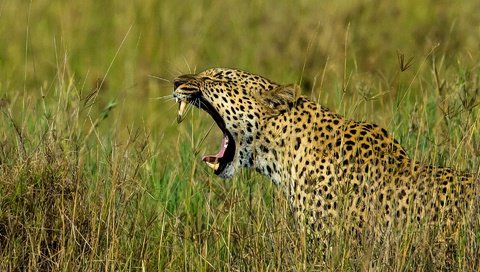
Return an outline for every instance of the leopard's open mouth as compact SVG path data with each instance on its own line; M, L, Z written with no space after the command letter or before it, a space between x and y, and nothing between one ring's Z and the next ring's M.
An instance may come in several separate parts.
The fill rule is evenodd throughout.
M199 96L191 100L186 100L176 97L176 102L179 103L179 108L177 118L178 123L182 122L184 118L188 108L188 104L191 104L206 111L214 120L217 125L221 130L223 134L223 136L219 152L215 155L211 155L203 156L202 159L209 167L213 169L215 174L218 175L222 172L229 163L233 161L235 152L235 142L233 137L227 129L224 121L220 115L210 103L203 98L204 97Z

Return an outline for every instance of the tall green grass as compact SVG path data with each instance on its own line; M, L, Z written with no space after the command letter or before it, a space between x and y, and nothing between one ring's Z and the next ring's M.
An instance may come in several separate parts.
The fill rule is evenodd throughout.
M232 270L378 270L382 271L451 269L476 271L480 268L478 249L480 229L478 220L466 223L454 240L457 250L454 254L432 242L436 233L425 226L426 231L402 229L383 234L366 232L360 245L338 224L331 239L331 248L310 252L291 218L288 206L280 191L260 175L246 170L231 180L224 181L217 178L199 161L202 153L214 153L219 143L219 131L215 129L202 141L213 120L195 109L186 122L176 126L176 104L167 98L173 88L168 81L178 75L216 66L236 67L264 75L282 83L300 83L304 93L347 117L374 122L388 129L417 160L476 172L480 171L479 96L479 54L480 34L477 2L398 1L394 3L365 1L325 3L314 1L283 3L277 1L233 2L197 1L133 1L121 4L113 1L25 1L3 0L0 7L0 270L89 270L201 271Z

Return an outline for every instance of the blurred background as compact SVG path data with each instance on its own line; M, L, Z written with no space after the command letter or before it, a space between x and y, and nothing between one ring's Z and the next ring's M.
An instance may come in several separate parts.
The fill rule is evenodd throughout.
M326 93L325 103L331 103L329 99L338 89L355 92L372 85L380 93L395 91L392 84L399 75L398 52L404 53L406 60L413 59L404 80L409 85L424 60L430 66L434 57L440 69L478 62L480 43L480 1L457 2L429 0L419 1L403 0L391 2L369 0L347 1L228 1L134 1L123 2L113 1L25 1L4 0L0 5L0 79L3 96L8 100L23 92L39 94L41 88L47 99L52 91L52 85L60 77L68 78L75 84L81 97L85 97L94 90L100 88L95 107L103 108L108 101L115 100L122 109L117 111L145 120L149 126L166 126L173 118L170 114L158 116L159 108L170 106L153 98L170 94L173 88L168 82L178 75L214 67L235 67L259 74L281 83L297 83L302 85L304 92Z

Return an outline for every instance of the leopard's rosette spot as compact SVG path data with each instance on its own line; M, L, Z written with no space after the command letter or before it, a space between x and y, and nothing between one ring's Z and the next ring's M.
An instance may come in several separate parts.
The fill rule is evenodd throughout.
M217 155L203 156L202 160L221 178L230 178L241 168L250 167L267 176L284 191L300 226L308 225L307 231L314 234L327 233L335 220L341 215L351 219L353 229L359 231L367 224L377 221L382 226L440 218L445 220L445 225L452 226L459 222L458 218L475 198L475 183L479 183L477 176L461 173L452 169L423 165L412 160L398 142L384 129L370 123L348 120L300 94L295 86L277 84L263 77L238 70L215 68L193 75L183 75L174 80L174 96L179 106L177 121L181 122L192 105L203 110L211 116L224 134Z

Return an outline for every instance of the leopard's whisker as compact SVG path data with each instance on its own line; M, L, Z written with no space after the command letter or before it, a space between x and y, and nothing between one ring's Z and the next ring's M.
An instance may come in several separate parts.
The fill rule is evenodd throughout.
M153 75L148 75L148 77L160 80L168 83L170 84L173 83L169 80L168 79Z
M168 95L156 97L152 97L148 99L152 100L174 100L174 98L172 94Z

